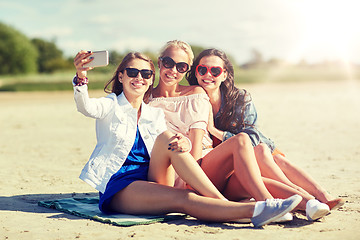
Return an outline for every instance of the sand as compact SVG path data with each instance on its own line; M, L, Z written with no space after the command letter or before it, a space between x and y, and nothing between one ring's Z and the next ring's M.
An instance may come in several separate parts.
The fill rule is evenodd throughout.
M242 86L251 92L259 114L261 128L265 134L273 139L277 145L289 158L307 171L333 195L344 197L346 204L318 222L311 223L298 213L292 223L267 225L262 229L254 229L251 224L227 223L208 223L192 219L178 220L172 222L130 227L118 227L77 217L38 206L37 201L76 196L94 196L97 192L77 177L92 152L95 142L94 120L85 117L76 111L72 92L50 92L0 93L0 239L175 239L299 239L360 239L360 109L360 85L358 81L334 81L328 82L285 83L246 85ZM99 91L93 91L89 94L94 97L105 95Z

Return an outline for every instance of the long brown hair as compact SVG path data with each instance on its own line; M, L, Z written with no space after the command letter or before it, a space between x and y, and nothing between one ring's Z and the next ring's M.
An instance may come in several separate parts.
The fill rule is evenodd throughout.
M104 91L107 93L114 93L118 96L119 95L123 92L123 85L119 80L119 73L123 73L125 69L132 60L136 59L140 59L145 61L149 63L150 67L153 72L152 79L152 83L149 87L144 96L144 102L146 102L147 103L152 91L153 85L155 78L155 68L153 63L151 59L145 55L141 53L137 52L129 52L123 59L117 68L111 80L110 80L105 84ZM109 89L111 86L111 90Z
M208 56L216 56L223 60L224 64L224 68L227 72L227 78L221 83L220 88L223 97L222 102L223 100L224 107L219 120L217 128L224 131L226 130L228 131L239 125L239 124L244 125L244 113L243 109L245 106L246 100L251 101L247 97L246 90L241 91L235 86L234 81L234 70L233 66L231 62L225 53L217 49L211 48L203 51L197 56L190 70L186 75L186 78L190 85L199 85L195 74L196 68L202 58ZM241 122L238 122L237 119L236 109L240 107L241 109ZM236 126L233 124L236 123Z

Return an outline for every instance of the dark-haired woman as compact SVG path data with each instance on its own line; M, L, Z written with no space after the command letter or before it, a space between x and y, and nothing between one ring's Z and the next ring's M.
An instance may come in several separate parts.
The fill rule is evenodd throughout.
M224 52L216 49L207 49L200 53L195 60L192 68L187 75L187 79L190 85L199 85L203 87L210 99L212 107L212 114L210 115L208 129L211 135L223 142L236 138L240 134L247 134L250 138L255 150L256 157L262 176L281 182L295 189L303 194L304 200L312 200L306 202L309 205L307 213L309 219L313 220L318 218L318 216L324 215L335 205L340 205L342 200L333 198L317 183L307 174L285 158L284 154L277 149L272 141L264 136L257 128L257 113L249 93L245 90L241 90L235 87L234 82L234 70L230 61ZM312 215L313 210L310 210L310 206L315 206L320 209L323 214L316 216ZM319 200L324 203L319 203L315 198ZM202 165L203 169L207 167ZM325 205L326 202L329 206Z

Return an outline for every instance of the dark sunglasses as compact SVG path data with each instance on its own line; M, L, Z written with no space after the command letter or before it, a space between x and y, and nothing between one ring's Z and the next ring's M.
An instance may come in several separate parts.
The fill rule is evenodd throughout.
M161 60L164 67L170 69L172 69L176 64L176 68L179 73L184 73L188 71L189 70L189 66L186 62L182 62L176 63L172 58L168 57L160 57L160 61Z
M207 67L206 65L198 65L196 68L197 73L202 76L206 74L209 71L212 76L214 77L218 77L224 71L225 71L222 67L218 66Z
M148 69L144 69L140 70L135 68L125 68L126 72L128 77L137 77L139 73L140 71L140 73L142 77L142 78L146 79L150 79L152 77L153 73L153 71Z

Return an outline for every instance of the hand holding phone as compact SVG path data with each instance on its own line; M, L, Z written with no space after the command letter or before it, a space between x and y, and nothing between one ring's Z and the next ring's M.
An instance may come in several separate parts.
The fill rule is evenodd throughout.
M107 66L109 61L108 51L104 50L102 51L96 51L92 52L92 54L88 57L89 59L92 58L92 61L88 63L83 65L83 67L96 67Z

